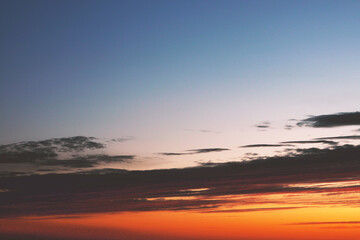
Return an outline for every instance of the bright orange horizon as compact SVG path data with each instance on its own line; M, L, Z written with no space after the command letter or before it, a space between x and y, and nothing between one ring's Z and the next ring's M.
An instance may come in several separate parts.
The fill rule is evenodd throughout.
M329 184L340 186L342 189L325 188L328 184L316 184L325 187L323 192L290 193L286 194L257 194L246 196L229 196L225 198L237 199L237 202L216 210L210 209L174 211L148 211L65 215L32 216L0 220L0 233L18 236L43 237L49 239L55 238L66 239L107 239L111 240L128 239L174 239L185 240L196 239L233 240L237 239L252 240L328 240L357 239L360 234L360 209L358 205L359 194L357 188L343 189L347 187L357 185L358 181L346 181L348 182Z
M82 239L107 239L111 240L124 239L216 239L226 239L233 240L237 239L268 240L292 239L297 240L328 240L357 239L360 233L360 222L353 221L357 219L360 213L359 208L339 207L333 208L315 208L284 210L280 210L268 212L228 213L209 213L205 214L197 213L164 211L132 213L119 213L76 216L80 218L56 219L46 217L34 220L30 219L0 220L0 232L20 236L39 236L47 238Z

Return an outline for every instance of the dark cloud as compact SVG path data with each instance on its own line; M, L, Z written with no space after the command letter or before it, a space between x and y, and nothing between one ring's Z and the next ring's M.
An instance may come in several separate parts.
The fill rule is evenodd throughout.
M202 149L198 149L186 150L192 153L193 154L204 153L215 152L226 151L230 149L222 148L206 148Z
M350 135L348 136L343 136L327 137L316 138L314 139L323 140L358 140L360 139L360 135Z
M266 121L263 122L259 124L255 125L256 128L264 130L270 127L270 122Z
M263 147L276 147L289 146L293 146L289 144L251 144L249 145L240 146L240 148L248 148Z
M323 115L313 116L309 118L303 120L297 123L298 126L302 126L319 127L317 128L326 127L334 127L345 126L356 125L360 125L360 112L344 112L340 113L326 115Z
M196 149L186 150L186 152L180 153L168 153L170 152L164 153L160 153L161 155L170 156L188 155L197 154L205 153L216 152L227 151L230 149L224 148L206 148L202 149Z
M77 137L61 138L56 138L40 141L31 141L5 145L0 145L0 164L15 164L19 166L31 165L36 168L44 166L71 168L86 168L93 167L101 163L118 162L123 162L131 160L135 157L131 155L110 156L103 154L86 154L87 151L103 149L107 146L100 142L96 138L92 137L76 136ZM70 154L70 156L62 157L65 154Z
M267 125L256 125L257 128L269 128L271 126Z
M177 156L184 155L188 155L191 153L170 153L164 152L166 153L159 153L160 155L169 156Z
M338 143L334 141L324 140L307 140L303 141L286 141L281 143L290 144L314 144L319 143L333 145L339 144Z
M59 153L66 152L82 152L80 151L99 149L105 148L105 145L99 142L96 142L96 138L92 137L76 136L77 137L61 138L56 138L47 140L39 141L31 141L5 145L0 145L0 163L7 163L32 162L44 160L53 159L57 157Z
M319 143L331 145L335 145L338 144L337 142L329 140L328 138L319 138L315 140L293 141L286 141L276 144L252 144L248 145L240 146L240 148L248 148L265 147L280 147L295 146L292 144L314 144Z
M104 212L172 210L177 211L212 211L221 210L225 206L238 204L242 206L256 202L254 198L260 194L271 194L280 193L284 194L297 193L333 192L346 191L354 192L359 191L360 186L336 187L325 189L314 186L301 186L301 184L322 183L329 183L360 180L360 146L347 145L343 146L334 146L324 149L315 148L307 149L299 149L294 153L285 156L261 157L251 161L207 164L201 166L181 169L170 169L139 171L131 171L111 169L98 169L80 173L54 174L23 176L12 176L2 177L0 183L0 189L7 189L0 193L0 217L14 217L36 215L59 215ZM233 196L241 196L248 199L238 200ZM356 204L360 203L349 200L346 204ZM345 203L343 198L341 204Z

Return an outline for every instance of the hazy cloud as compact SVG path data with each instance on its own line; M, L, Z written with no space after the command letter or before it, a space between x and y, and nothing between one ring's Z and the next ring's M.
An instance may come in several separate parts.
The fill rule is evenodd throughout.
M293 125L287 124L287 126L286 124L284 128L287 130L291 130L295 127Z
M183 129L186 131L196 132L205 133L209 133L218 134L222 132L208 129Z
M135 137L129 136L130 137L116 138L114 138L107 141L109 142L121 142L130 141L135 139Z

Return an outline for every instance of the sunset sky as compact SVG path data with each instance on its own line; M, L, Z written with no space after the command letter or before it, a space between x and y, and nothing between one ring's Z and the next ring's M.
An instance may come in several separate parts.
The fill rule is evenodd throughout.
M360 235L360 1L340 1L296 1L256 0L252 1L208 0L161 1L23 0L1 0L0 8L0 239L47 240L265 240L358 240Z

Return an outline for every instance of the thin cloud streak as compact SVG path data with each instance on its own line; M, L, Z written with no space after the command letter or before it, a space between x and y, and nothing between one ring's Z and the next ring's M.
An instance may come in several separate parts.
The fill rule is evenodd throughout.
M172 152L159 153L160 155L169 156L174 156L187 155L198 154L207 153L216 152L227 151L231 149L223 148L205 148L203 149L196 149L186 150L186 152L180 153L170 153Z

